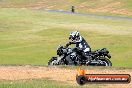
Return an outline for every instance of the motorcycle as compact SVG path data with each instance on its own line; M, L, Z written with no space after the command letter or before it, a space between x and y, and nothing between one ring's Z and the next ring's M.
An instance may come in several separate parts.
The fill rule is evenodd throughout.
M48 65L74 65L78 66L82 65L89 66L112 66L112 64L110 60L111 56L109 53L109 51L105 48L100 49L93 51L89 52L89 55L87 56L81 52L83 51L77 48L71 48L67 47L70 45L66 46L64 46L60 45L57 50L57 55L58 55L57 57L53 57L49 60ZM91 60L89 63L88 57L92 59Z

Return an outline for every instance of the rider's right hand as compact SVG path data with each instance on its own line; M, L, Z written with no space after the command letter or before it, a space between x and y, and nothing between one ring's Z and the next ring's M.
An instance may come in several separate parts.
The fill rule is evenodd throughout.
M66 48L67 47L72 44L69 42L66 44Z

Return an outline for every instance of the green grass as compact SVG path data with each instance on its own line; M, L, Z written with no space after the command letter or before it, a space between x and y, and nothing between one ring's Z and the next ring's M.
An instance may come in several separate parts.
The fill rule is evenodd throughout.
M103 85L101 84L98 85L94 84L90 84L82 86L77 85L79 84L73 84L75 85L68 83L64 82L60 82L44 79L33 79L29 80L25 80L13 81L0 81L0 88L74 88L72 87L77 88L83 87L81 88L88 88L86 87L91 88L95 87L93 88L100 88L98 87Z
M45 80L41 79L37 79L39 80L30 80L16 81L2 81L0 84L0 88L54 88L52 87L57 88L63 88L61 87L66 88L69 86L69 87L71 86L63 83L63 85L58 83L59 82Z
M92 17L81 16L72 14L52 13L38 10L18 9L0 9L0 64L22 64L43 65L47 65L48 61L51 57L56 55L56 50L59 44L63 44L64 45L67 41L68 43L68 38L70 31L77 30L79 30L82 36L84 36L91 46L93 50L100 48L107 47L110 52L112 56L111 60L113 64L114 67L132 67L132 63L131 65L132 59L132 44L132 27L131 25L132 21L126 20L120 20L108 19Z

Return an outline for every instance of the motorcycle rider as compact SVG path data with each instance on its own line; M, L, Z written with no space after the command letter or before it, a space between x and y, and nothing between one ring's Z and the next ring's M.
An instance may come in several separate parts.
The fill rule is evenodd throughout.
M69 41L70 39L71 41L65 45L68 46L72 44L76 44L76 47L77 49L83 51L81 52L82 54L83 55L87 58L87 63L85 64L88 64L91 60L92 59L90 55L89 54L91 50L90 46L89 45L86 41L80 34L78 31L74 31L70 33Z

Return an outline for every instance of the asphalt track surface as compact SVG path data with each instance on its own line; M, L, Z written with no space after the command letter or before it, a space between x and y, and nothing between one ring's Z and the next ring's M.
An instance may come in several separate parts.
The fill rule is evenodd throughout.
M118 16L107 16L95 14L89 13L75 13L77 12L73 13L68 11L60 10L44 10L52 13L59 13L68 14L72 14L82 16L94 17L99 18L109 19L116 20L127 20L132 21L132 17L128 17ZM40 10L42 10L41 8Z

